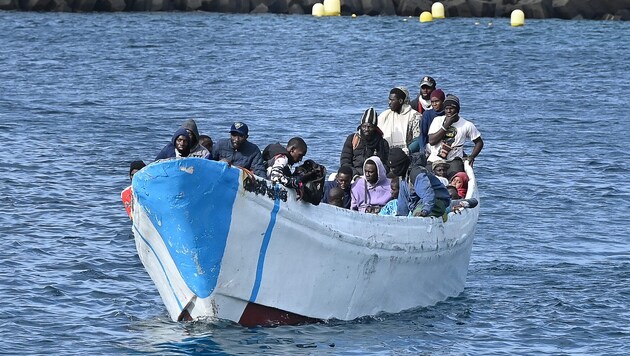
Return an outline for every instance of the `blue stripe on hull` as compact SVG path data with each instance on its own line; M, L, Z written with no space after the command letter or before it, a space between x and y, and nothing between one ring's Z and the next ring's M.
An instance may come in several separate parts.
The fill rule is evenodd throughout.
M189 289L201 298L206 298L213 292L217 282L231 222L232 210L239 186L240 172L237 168L229 168L226 164L197 158L164 161L150 165L134 176L133 190L145 212L162 238L178 270Z
M280 200L278 197L274 202L274 206L271 212L270 220L264 236L259 255L258 261L255 281L249 301L252 302L256 300L259 290L261 282L265 258L270 239L275 225L277 214L279 210L280 204Z

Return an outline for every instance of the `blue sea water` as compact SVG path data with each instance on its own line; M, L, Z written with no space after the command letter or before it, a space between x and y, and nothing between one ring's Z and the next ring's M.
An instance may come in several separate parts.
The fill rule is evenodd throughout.
M11 354L353 354L406 355L429 354L630 354L630 267L628 207L630 174L628 108L630 93L630 22L531 20L522 28L511 28L507 19L449 19L428 24L398 17L314 18L309 16L231 15L196 13L75 14L0 12L0 199L0 353ZM118 195L128 183L128 162L138 159L151 161L187 117L195 117L201 131L216 139L227 136L230 124L237 119L250 124L250 140L262 146L301 134L309 144L308 156L335 170L344 137L355 129L365 108L373 105L379 113L386 108L389 89L402 83L415 95L423 75L432 75L445 91L460 96L463 116L476 124L486 144L475 165L483 202L464 293L430 308L345 322L251 329L228 323L177 323L170 320L154 286L137 257L129 223Z

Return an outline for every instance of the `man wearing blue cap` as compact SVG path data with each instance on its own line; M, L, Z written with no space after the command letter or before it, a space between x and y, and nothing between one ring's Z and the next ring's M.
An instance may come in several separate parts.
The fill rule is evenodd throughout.
M218 161L223 161L229 164L251 170L256 175L260 177L266 177L266 173L261 153L259 147L253 143L247 141L248 135L248 126L244 123L240 122L236 122L232 124L230 131L230 138L220 139L213 148L212 155L212 159Z

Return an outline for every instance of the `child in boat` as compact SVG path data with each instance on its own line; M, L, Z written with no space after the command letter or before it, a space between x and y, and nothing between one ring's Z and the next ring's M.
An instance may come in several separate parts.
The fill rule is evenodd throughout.
M345 192L340 186L334 186L328 191L327 204L343 208L345 208L344 203L344 197L346 193Z
M454 186L457 189L460 199L464 199L466 196L468 187L468 183L469 179L466 173L464 172L458 172L451 178L450 185Z
M391 197L389 202L380 210L379 215L384 216L396 216L398 208L398 200L397 200L400 188L400 179L401 178L390 172L388 176L391 180Z

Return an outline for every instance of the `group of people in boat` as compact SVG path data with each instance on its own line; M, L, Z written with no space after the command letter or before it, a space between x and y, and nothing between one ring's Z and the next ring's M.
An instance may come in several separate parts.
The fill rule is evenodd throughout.
M262 150L248 139L249 129L246 123L236 122L230 127L229 136L214 143L208 135L200 135L194 119L188 119L174 134L171 140L157 155L156 160L184 157L197 157L220 161L249 170L255 175L296 190L298 196L314 204L324 203L361 212L386 215L427 217L445 217L449 211L477 205L475 199L466 199L468 177L464 170L464 159L472 165L484 146L481 135L473 123L460 116L460 99L454 95L446 95L433 78L426 75L420 82L419 95L412 100L406 87L391 88L388 99L389 108L379 115L372 106L364 111L355 132L349 134L344 143L340 157L340 169L325 182L325 168L311 160L293 170L293 166L302 161L308 150L306 142L300 137L291 138L286 145L270 144ZM135 160L130 166L130 177L145 164ZM469 155L464 152L464 144L470 140L474 145Z

